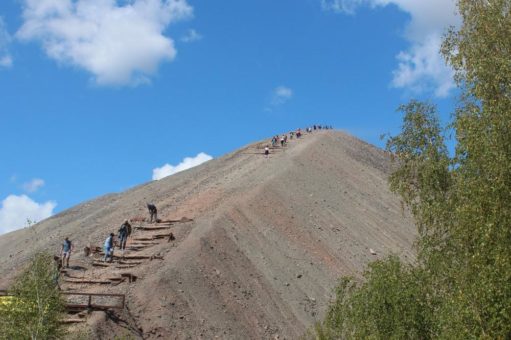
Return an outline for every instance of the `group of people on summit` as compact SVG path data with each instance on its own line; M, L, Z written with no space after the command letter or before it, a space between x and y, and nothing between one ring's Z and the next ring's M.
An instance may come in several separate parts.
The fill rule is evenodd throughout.
M271 144L272 148L277 147L280 140L280 147L283 147L287 145L288 135L291 141L296 135L296 138L301 138L302 134L301 128L298 128L296 131L292 131L287 134L273 136L271 140ZM313 125L306 128L306 133L311 133L317 130L324 130L333 129L333 126L321 125ZM267 159L269 157L270 149L269 145L265 145L264 154Z

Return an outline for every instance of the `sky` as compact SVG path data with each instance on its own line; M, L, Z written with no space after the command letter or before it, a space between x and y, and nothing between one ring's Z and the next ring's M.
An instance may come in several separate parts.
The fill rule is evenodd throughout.
M329 124L380 147L385 144L379 137L385 133L398 134L402 118L396 111L397 107L413 98L430 101L438 106L444 121L449 118L457 99L452 73L438 53L442 35L447 27L460 25L453 0L228 0L217 2L202 0L2 0L0 7L0 234L26 226L87 200L112 192L119 192L148 181L160 179L270 136L313 124Z

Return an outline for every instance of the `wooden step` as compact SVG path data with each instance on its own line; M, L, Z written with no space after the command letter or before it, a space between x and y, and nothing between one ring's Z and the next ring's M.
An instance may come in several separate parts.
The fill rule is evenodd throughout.
M187 217L182 217L181 219L177 220L168 220L168 222L173 223L185 223L194 221L195 220Z
M181 219L177 219L161 220L155 223L150 223L145 226L157 226L163 224L183 223L191 222L195 220L187 217L182 217Z
M157 239L163 239L171 237L173 237L173 233L168 233L170 234L157 234L149 236L143 237L138 237L132 239L135 241L153 241Z
M115 268L120 269L126 269L133 268L137 266L137 264L133 264L135 265L119 265L115 266Z
M135 229L143 231L153 231L160 230L169 229L172 227L170 226L142 226L140 227L135 227Z
M134 241L151 241L155 240L151 237L136 237L138 238L133 238Z
M144 262L135 261L131 262L127 261L119 260L118 263L124 265L138 265L143 263Z
M151 246L130 246L126 248L126 250L137 251L142 250Z
M80 279L66 279L63 281L67 283L78 284L109 284L113 283L111 281L101 280L84 279L78 280Z
M65 319L59 320L59 323L64 324L82 323L85 323L86 321L85 319L73 318L69 318Z
M163 256L153 255L152 256L146 255L126 255L125 254L124 259L131 259L136 260L147 259L151 260L154 259L158 259L163 260Z
M125 279L122 277L108 277L107 280L114 281L121 281Z

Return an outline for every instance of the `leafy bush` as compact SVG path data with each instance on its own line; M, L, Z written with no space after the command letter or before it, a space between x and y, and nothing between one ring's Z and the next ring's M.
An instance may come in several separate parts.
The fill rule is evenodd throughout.
M64 309L64 303L60 296L55 280L55 276L57 272L52 257L46 254L36 255L28 267L17 279L10 293L13 295L0 309L0 339L57 339L62 337L64 333L61 325L59 321Z
M353 280L346 278L342 279L336 290L336 303L331 306L324 322L316 326L316 337L320 339L356 338L400 339L426 338L430 337L432 318L429 298L421 285L424 274L422 270L407 265L403 265L395 255L384 260L371 263L365 274L365 282L357 286Z

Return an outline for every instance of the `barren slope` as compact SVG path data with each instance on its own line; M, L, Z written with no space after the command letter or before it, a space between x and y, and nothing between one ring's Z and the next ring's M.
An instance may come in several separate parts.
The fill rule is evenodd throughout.
M216 336L235 339L296 338L316 320L323 316L338 278L342 275L359 276L367 262L394 252L411 260L415 257L411 247L416 234L411 219L403 213L399 200L389 192L386 180L390 170L390 162L384 152L341 132L321 131L291 142L285 150L276 150L268 160L261 153L257 143L188 171L137 187L120 194L108 195L72 208L33 227L0 236L0 285L7 285L10 277L33 252L44 249L56 252L62 239L67 236L74 240L77 250L90 243L99 246L109 232L115 231L125 218L145 214L145 201L153 201L159 208L159 215L165 219L186 217L194 218L193 222L173 225L171 229L176 237L176 241L160 243L141 252L149 255L160 254L165 259L149 261L130 270L139 277L138 282L101 289L128 294L129 311L123 314L129 330L141 329L144 338L212 338ZM88 260L75 253L72 261L87 267ZM110 327L100 321L99 328ZM370 248L376 251L377 256L371 255ZM80 287L89 291L93 288Z

